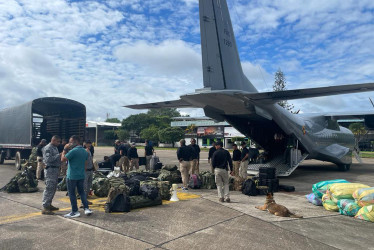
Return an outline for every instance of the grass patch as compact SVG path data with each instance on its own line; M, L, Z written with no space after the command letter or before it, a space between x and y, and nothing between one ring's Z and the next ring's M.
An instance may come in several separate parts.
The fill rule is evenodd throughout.
M366 151L361 151L360 154L361 157L364 158L374 158L374 152Z

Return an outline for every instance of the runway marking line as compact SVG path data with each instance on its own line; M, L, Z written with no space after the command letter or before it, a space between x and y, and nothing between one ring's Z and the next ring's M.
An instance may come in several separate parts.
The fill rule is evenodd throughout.
M32 218L39 216L42 216L41 211L37 211L39 212L35 212L26 214L19 214L7 216L0 217L0 225L13 222L24 220ZM94 204L90 205L90 207L92 210L100 212L105 212L105 208L106 198L102 198L94 196L92 199L88 199ZM177 195L180 201L184 201L194 199L201 198L201 195L191 194L193 193L178 192ZM64 197L57 200L70 204L70 200L69 197ZM172 201L163 200L162 203L163 205L175 203L176 202ZM66 207L65 208L61 208L57 211L70 211L72 207ZM118 213L110 213L113 214L124 214L120 212ZM139 210L141 209L137 209L135 210Z

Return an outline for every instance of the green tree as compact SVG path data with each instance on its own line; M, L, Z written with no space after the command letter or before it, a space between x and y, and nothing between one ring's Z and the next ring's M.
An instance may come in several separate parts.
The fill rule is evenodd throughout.
M351 130L354 135L356 139L356 143L357 143L362 139L365 134L366 136L367 131L363 123L353 123L349 125L349 129Z
M178 141L184 137L184 130L178 127L167 127L169 128L165 128L159 131L159 135L160 141L164 142L168 142L173 144L173 148L174 146L174 142Z
M139 135L142 130L156 124L156 117L150 115L145 113L139 113L141 114L131 115L122 121L122 129L135 132L135 134Z
M146 113L152 116L166 116L170 118L175 117L180 117L181 115L179 111L175 108L163 108L159 109L148 109L150 110Z
M275 92L287 90L286 85L286 79L283 72L281 70L279 68L275 74L275 80L273 86L273 91ZM292 110L294 109L294 105L293 104L289 104L288 101L279 101L278 103L279 105L292 113L293 113ZM295 112L298 113L299 111Z
M115 131L116 134L119 140L122 141L126 140L130 138L130 134L127 130L119 129Z
M105 122L117 123L121 123L121 121L117 118L107 118Z
M157 144L159 140L159 136L158 133L160 129L157 127L153 125L150 126L150 127L143 129L140 133L140 137L145 140L149 140L156 143Z
M116 132L112 130L108 130L104 131L104 138L108 140L114 140L118 139Z

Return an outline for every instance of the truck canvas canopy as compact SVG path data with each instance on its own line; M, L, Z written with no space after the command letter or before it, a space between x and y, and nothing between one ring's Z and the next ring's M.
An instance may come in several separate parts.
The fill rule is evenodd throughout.
M5 146L30 147L35 145L39 139L45 139L50 140L53 135L57 135L67 139L72 135L77 135L84 139L84 133L86 114L86 109L84 105L76 101L64 98L50 97L39 98L19 106L8 108L0 111L0 145Z

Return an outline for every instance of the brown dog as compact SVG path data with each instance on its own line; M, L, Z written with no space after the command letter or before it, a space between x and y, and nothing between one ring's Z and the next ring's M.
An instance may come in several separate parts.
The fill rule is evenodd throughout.
M266 197L266 200L264 205L262 206L257 206L256 208L261 210L263 211L267 210L268 211L272 214L277 215L275 216L288 217L299 218L303 218L303 217L290 212L285 206L278 204L277 205L274 199L272 193L268 193Z

